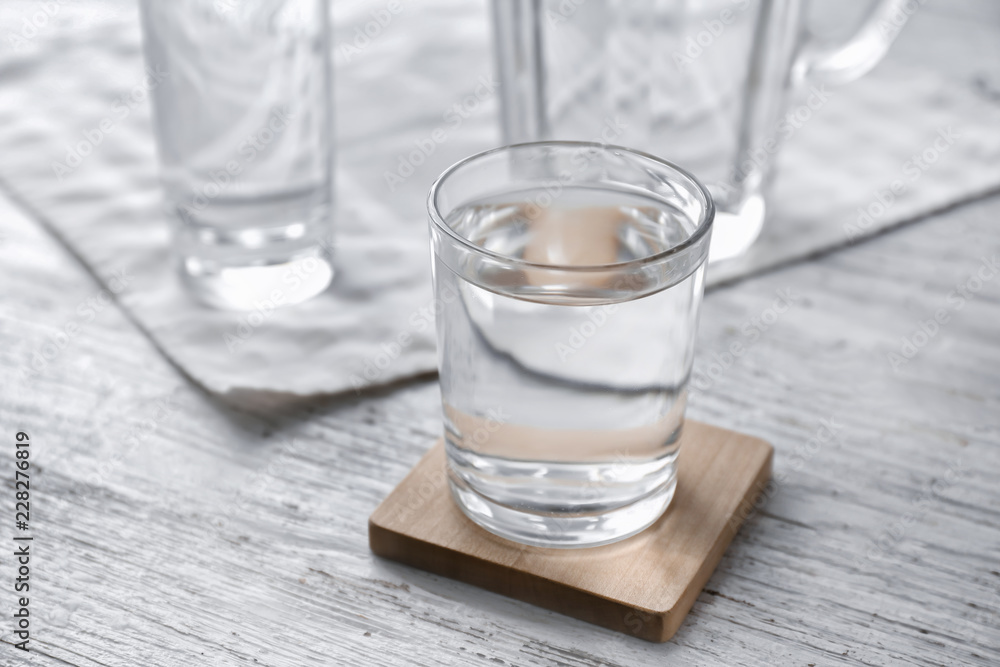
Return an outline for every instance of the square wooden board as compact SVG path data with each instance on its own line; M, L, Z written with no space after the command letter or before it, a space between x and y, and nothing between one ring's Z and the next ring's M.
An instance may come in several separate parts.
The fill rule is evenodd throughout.
M634 537L612 545L574 550L529 547L499 538L471 522L454 504L448 487L443 443L439 440L373 513L369 521L369 545L375 554L650 641L664 642L673 636L770 478L773 447L761 439L688 420L685 425L679 458L678 485L672 505L654 525Z

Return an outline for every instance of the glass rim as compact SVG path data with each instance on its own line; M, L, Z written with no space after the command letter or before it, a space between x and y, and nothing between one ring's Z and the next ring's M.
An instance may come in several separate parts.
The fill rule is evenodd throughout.
M614 144L586 141L545 140L504 145L470 155L453 164L441 173L431 186L427 199L428 213L433 224L453 240L473 252L507 264L526 268L572 272L600 272L615 271L653 264L684 252L701 241L713 226L716 211L714 201L708 189L690 172L674 163L646 152ZM437 203L438 194L447 179L460 169L475 161L497 153L510 152L514 149L533 147L597 148L606 151L619 151L645 159L674 171L689 182L702 196L705 202L701 217L691 235L679 243L657 253L623 262L589 265L568 265L532 262L493 251L476 244L454 230L441 216Z

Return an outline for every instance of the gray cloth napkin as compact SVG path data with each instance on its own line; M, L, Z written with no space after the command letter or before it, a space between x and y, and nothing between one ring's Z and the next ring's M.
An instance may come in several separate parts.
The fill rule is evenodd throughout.
M337 145L336 279L332 289L306 304L255 315L214 311L196 304L181 289L169 264L167 223L163 215L145 87L151 84L142 62L135 10L88 11L69 5L32 39L0 54L0 186L48 226L101 278L114 288L118 299L166 356L212 392L263 391L303 395L358 390L435 370L436 364L424 200L429 184L445 167L464 156L498 144L496 82L493 77L487 11L482 3L437 0L407 4L373 39L363 40L356 29L369 21L379 2L335 3L334 47ZM886 63L862 81L833 91L828 101L791 137L780 159L769 218L761 239L744 258L709 269L709 284L727 281L862 238L926 213L995 189L1000 183L1000 107L930 72ZM418 145L434 149L411 173L404 165ZM82 141L93 146L68 173L61 168Z

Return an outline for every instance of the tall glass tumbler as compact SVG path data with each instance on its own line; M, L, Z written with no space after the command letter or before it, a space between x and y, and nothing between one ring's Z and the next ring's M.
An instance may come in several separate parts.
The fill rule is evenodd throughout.
M175 246L182 278L196 296L212 306L231 309L252 309L267 301L275 305L300 302L324 290L333 278L330 230L332 196L331 73L327 0L140 0L147 66L161 75L152 93L154 122L167 204L175 223Z
M432 244L440 377L449 477L453 497L466 515L486 529L511 540L547 547L591 546L616 541L645 529L663 513L674 495L678 451L714 211L711 195L689 173L659 158L620 147L585 142L542 142L504 147L473 156L449 168L431 188L428 203Z

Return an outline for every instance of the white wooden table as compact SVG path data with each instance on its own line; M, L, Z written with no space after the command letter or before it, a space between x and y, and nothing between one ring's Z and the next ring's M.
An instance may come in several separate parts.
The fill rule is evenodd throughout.
M973 278L985 263L1000 261L1000 195L956 207L865 243L712 291L705 299L695 373L707 373L734 340L746 343L747 352L725 367L691 399L690 417L761 436L775 444L777 483L765 506L744 525L674 641L656 646L373 557L367 547L366 518L440 433L436 380L413 381L357 397L292 403L260 396L227 405L188 382L113 303L102 305L100 285L33 220L0 197L0 471L3 515L0 519L0 665L529 665L998 665L1000 653L1000 269L979 282ZM14 434L20 429L32 438L31 654L12 648ZM937 19L934 31L900 43L902 53L981 47L983 35L997 35L997 10L982 3L966 3ZM83 324L37 376L23 378L18 371L41 345L70 321ZM987 91L1000 84L994 64L952 55L941 66ZM744 331L786 289L796 304L752 340ZM944 323L926 338L919 333L936 314ZM903 337L919 348L905 360Z

